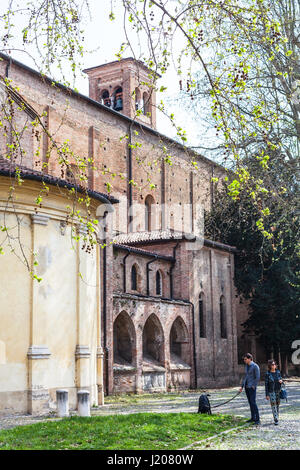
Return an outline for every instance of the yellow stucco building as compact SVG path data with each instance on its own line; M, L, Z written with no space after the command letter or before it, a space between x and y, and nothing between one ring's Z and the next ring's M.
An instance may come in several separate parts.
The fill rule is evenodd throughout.
M72 236L72 225L67 223L67 207L70 202L69 188L56 178L47 177L33 170L25 170L22 174L23 183L15 188L13 198L8 202L13 173L10 163L1 158L0 165L0 225L9 227L9 235L2 231L2 246L5 252L1 255L0 270L0 414L19 413L45 413L55 406L55 393L58 388L68 389L70 406L76 408L76 392L84 388L90 392L91 404L103 404L102 369L103 354L100 344L101 329L100 318L100 245L96 244L89 254L82 247L83 241L76 242ZM112 203L103 195L89 190L91 214L95 217L100 205ZM37 211L35 201L46 179L50 193L44 199L41 209ZM84 232L84 227L78 223L77 233ZM34 279L34 274L43 280Z

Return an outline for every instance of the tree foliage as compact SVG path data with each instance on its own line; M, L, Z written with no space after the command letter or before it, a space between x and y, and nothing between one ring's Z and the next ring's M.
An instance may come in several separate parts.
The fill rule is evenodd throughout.
M270 211L269 200L276 200L279 205L286 204L287 186L274 184L277 169L281 165L295 175L299 159L299 99L297 89L299 77L299 32L299 0L205 0L123 0L119 2L112 1L111 21L120 11L118 7L123 6L126 43L122 44L118 55L119 59L129 49L135 57L142 59L149 68L149 86L162 94L167 91L167 86L157 87L158 74L164 76L173 63L177 72L179 88L184 89L193 103L198 102L209 118L221 143L218 147L226 165L235 175L226 186L232 201L239 201L241 193L245 192L254 204L256 217L255 227L264 237L271 238L273 233L265 226ZM54 77L59 69L66 85L66 66L75 74L84 53L84 34L82 26L89 7L89 0L41 0L31 1L8 0L1 5L0 15L1 33L1 51L9 54L16 50L24 54L31 54L33 47L37 55L36 64L39 71ZM4 124L13 138L12 146L6 153L5 158L11 159L17 155L21 162L24 154L20 137L27 128L31 127L41 135L45 132L51 143L50 148L58 154L58 159L63 171L73 172L71 164L75 159L83 186L87 183L87 167L95 163L75 154L67 141L58 143L54 135L50 135L43 123L44 115L36 116L30 122L26 119L22 128L17 127L8 111ZM3 86L6 94L4 108L14 107L15 111L23 112L28 106L23 99L17 103L14 98L19 90L13 89L8 93L11 81L4 77L0 91L3 98ZM169 115L176 128L178 138L185 144L187 139L183 124L175 122L175 116ZM168 113L162 98L158 103L159 110ZM257 162L261 171L253 171L249 162ZM171 163L171 157L163 144L161 149L166 151L166 161ZM43 193L36 204L42 204ZM138 142L131 144L138 151ZM75 208L71 215L79 216Z
M130 22L140 36L147 38L149 49L141 57L154 72L164 75L173 63L177 71L179 85L186 97L200 127L204 117L209 121L210 127L215 129L215 148L218 152L218 159L237 174L228 187L229 196L236 198L243 189L254 199L264 199L268 194L264 180L259 173L251 173L248 161L258 161L262 169L268 169L270 160L278 159L296 173L299 163L300 112L299 87L299 24L300 0L276 0L272 2L265 0L211 0L207 1L191 0L168 1L148 0L122 0ZM266 206L258 210L261 232L270 236L264 226ZM285 188L275 188L273 184L269 189L279 200ZM207 135L203 134L198 147L203 150L207 149ZM185 132L179 127L178 136L186 140ZM158 106L165 111L165 106L162 100ZM129 45L134 52L134 45L129 41ZM208 149L210 159L213 153Z
M257 220L260 212L245 190L241 191L238 198L234 200L228 196L228 183L217 193L213 209L206 217L206 225L207 235L223 242L237 247L238 253L235 258L235 284L240 295L249 303L250 315L244 326L246 332L256 334L262 341L268 351L280 351L286 354L290 353L292 341L299 338L300 332L300 272L299 268L300 250L299 238L300 232L300 225L298 205L299 197L299 187L295 184L294 175L283 167L277 166L270 169L278 175L272 179L272 186L276 180L279 187L283 184L289 187L289 192L282 195L280 205L275 197L268 195L268 204L270 211L265 220L265 226L271 236L266 238L259 228ZM253 172L261 171L258 162L255 168L251 168Z
M29 54L38 70L49 75L57 80L60 79L64 84L69 85L68 77L71 70L74 79L81 65L84 50L84 36L83 23L89 8L89 0L43 0L31 1L8 0L7 4L3 3L0 13L1 37L0 35L1 51L7 53L20 52L24 55Z

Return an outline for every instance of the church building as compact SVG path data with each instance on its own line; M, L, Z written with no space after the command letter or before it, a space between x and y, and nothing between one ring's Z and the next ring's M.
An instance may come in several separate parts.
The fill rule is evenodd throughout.
M89 82L89 97L56 83L21 63L2 54L0 64L1 93L11 94L20 111L16 123L24 128L20 139L23 152L8 160L7 153L16 136L12 128L3 125L0 131L0 209L1 225L15 226L15 239L4 241L5 252L0 259L0 413L26 412L41 413L55 408L56 390L62 388L69 390L70 406L76 408L76 391L84 389L90 390L91 404L102 405L105 395L129 392L140 393L235 385L239 384L238 340L241 336L241 321L248 312L240 306L233 283L235 248L204 237L203 212L213 206L216 184L213 179L225 176L224 168L159 132L156 126L156 91L150 71L142 62L129 58L85 69ZM99 222L98 242L90 254L82 250L81 242L72 244L71 228L66 217L71 189L89 193L91 211ZM58 163L56 144L63 146L67 143L75 158L64 165ZM11 182L20 168L23 182L12 197L8 199ZM46 131L38 137L29 126L35 116L39 116ZM39 281L28 273L35 271L20 261L22 249L36 270ZM48 192L40 207L35 205L36 195L47 184ZM88 162L82 171L77 161ZM23 242L18 244L18 229ZM77 233L84 229L78 222ZM81 173L85 171L85 183Z

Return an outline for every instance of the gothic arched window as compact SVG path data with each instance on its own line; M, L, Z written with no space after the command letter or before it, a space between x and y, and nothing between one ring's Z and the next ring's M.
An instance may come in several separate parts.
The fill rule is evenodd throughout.
M153 227L152 228L153 210L154 198L150 195L148 195L145 200L145 231L151 231Z
M156 273L156 295L162 295L162 276L159 270Z
M135 290L136 292L138 285L138 278L137 269L135 265L133 265L131 269L131 290Z
M143 114L146 115L149 111L149 97L147 93L145 91L143 94Z

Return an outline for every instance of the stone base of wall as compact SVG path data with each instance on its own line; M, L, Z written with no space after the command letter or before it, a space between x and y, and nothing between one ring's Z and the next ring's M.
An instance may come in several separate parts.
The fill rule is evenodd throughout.
M114 378L113 376L114 387L113 391L115 394L126 393L135 393L136 391L136 371L133 367L131 370L123 370L114 367Z
M150 393L155 392L165 392L166 390L166 376L165 371L159 371L153 370L155 371L143 371L142 379L143 387L143 391L146 392Z
M26 414L28 411L28 391L17 391L13 392L9 392L0 392L0 417L3 416L13 414L11 415L18 414Z
M28 391L29 390L14 392L0 392L0 416L24 414L41 415L47 415L51 412L57 412L56 395L56 389L63 388L68 391L69 405L70 410L77 410L77 393L78 389L75 387L58 387L54 389L47 389ZM91 387L84 387L84 390L88 390L91 397ZM93 404L91 401L91 407Z
M197 388L202 388L206 389L213 388L223 388L235 386L238 387L240 386L240 378L238 374L234 375L236 376L221 376L217 377L214 379L211 377L198 377L197 380Z
M77 391L79 391L80 390L75 387L58 387L64 389L68 391L69 405L69 409L72 410L76 410L77 408ZM50 389L49 392L50 397L49 404L49 411L53 411L52 412L57 410L56 395L56 390L59 388L54 388L56 389ZM91 388L89 387L85 387L81 389L88 390L90 393L90 397L91 395Z
M170 370L171 374L171 378L170 389L173 390L183 390L188 389L190 388L191 380L191 372L190 368L186 369L179 368L181 369L172 369Z

